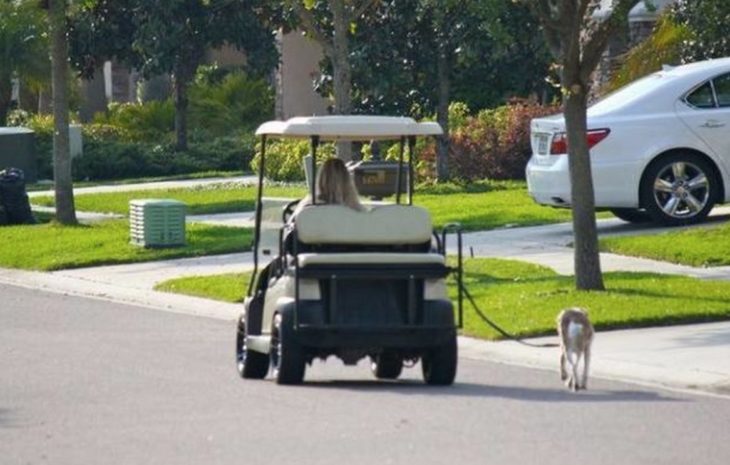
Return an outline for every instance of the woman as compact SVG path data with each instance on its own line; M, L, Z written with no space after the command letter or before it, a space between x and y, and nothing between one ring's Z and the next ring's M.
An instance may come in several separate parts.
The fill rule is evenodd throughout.
M336 158L332 158L325 161L318 172L316 183L316 192L317 204L337 204L347 206L357 211L365 211L366 209L360 202L357 190L344 162L340 159ZM297 206L292 216L293 219L301 210L312 204L311 195L307 195Z

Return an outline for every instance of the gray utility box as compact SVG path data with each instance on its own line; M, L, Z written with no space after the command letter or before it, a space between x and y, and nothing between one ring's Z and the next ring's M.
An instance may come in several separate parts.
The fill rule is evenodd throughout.
M0 170L11 167L18 168L23 171L26 183L33 183L37 181L37 164L34 132L28 128L10 127L0 127Z
M360 195L381 198L393 195L396 193L398 167L398 161L371 160L359 162L348 167L349 170L353 176L355 184ZM405 194L408 180L408 165L404 163L401 175L401 192Z
M186 205L182 202L170 199L139 199L130 201L130 243L144 247L169 247L185 245L185 225Z

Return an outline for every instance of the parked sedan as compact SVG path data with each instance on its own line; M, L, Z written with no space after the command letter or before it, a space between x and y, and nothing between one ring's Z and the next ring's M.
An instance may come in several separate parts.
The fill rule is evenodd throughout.
M730 58L721 58L665 69L629 84L599 101L588 109L588 139L597 208L610 210L618 217L631 222L652 220L665 225L678 225L695 223L704 220L715 204L730 201ZM571 202L565 121L562 115L531 120L532 156L526 169L529 194L540 204L569 208Z

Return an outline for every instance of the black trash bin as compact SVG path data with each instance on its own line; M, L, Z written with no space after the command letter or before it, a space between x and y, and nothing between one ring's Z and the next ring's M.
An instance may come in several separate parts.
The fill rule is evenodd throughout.
M15 168L6 168L0 172L0 225L25 224L34 224L36 221L32 213L29 200L26 191L25 178L22 170Z

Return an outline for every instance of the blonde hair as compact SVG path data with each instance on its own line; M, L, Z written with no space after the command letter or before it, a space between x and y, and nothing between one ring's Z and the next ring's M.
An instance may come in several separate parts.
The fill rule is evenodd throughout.
M321 202L327 204L338 204L345 205L353 209L360 211L365 210L360 202L357 190L350 174L342 160L337 158L332 158L325 161L317 174L317 180L316 184L317 194L317 203Z

